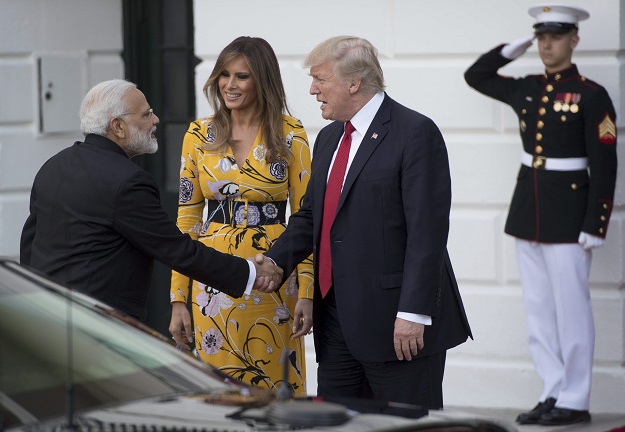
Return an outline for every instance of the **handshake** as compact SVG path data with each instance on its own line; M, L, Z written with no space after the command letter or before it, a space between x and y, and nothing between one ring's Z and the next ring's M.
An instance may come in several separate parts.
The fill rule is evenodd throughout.
M261 292L268 293L274 292L281 286L283 279L283 270L279 267L269 258L260 253L253 257L248 258L248 261L252 262L256 269L256 277L253 288Z

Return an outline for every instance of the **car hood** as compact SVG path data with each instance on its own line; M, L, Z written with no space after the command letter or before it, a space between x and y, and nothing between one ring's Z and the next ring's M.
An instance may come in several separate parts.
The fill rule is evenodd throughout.
M223 396L197 394L163 398L162 397L115 406L80 414L75 420L75 430L116 432L127 431L175 431L179 432L194 431L217 431L221 432L236 431L253 431L290 430L291 426L301 431L325 431L348 432L374 431L411 430L405 427L421 425L425 421L380 414L360 414L333 403L304 400L275 401L261 407L255 402L241 404L241 399L231 394ZM37 427L29 426L27 431L59 429L60 425L67 424L66 418L55 422L48 422Z

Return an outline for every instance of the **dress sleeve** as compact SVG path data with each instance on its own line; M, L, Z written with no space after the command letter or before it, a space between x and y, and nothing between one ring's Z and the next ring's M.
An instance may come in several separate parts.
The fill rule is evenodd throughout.
M309 182L311 171L311 156L309 144L306 132L301 122L297 121L288 122L287 134L293 133L291 149L292 153L292 158L289 164L289 196L291 215L300 209L305 192ZM298 291L298 298L305 298L312 299L314 290L314 271L312 254L296 267L297 280L299 288Z
M504 103L510 104L518 87L515 78L499 75L498 70L512 61L502 56L501 51L504 45L500 45L479 57L477 61L468 68L464 75L466 83L471 87L481 93Z
M191 123L184 137L182 146L181 159L178 212L177 219L177 225L181 232L188 234L194 240L198 239L202 225L202 217L205 201L200 185L198 165L200 167L203 157L202 144L205 140L205 129L201 125L199 120ZM170 302L178 301L187 303L191 279L173 270L171 279L170 296Z

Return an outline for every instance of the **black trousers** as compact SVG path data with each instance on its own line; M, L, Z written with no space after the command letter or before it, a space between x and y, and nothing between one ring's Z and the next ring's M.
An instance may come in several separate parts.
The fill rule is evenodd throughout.
M347 347L340 327L333 287L323 300L320 322L315 325L320 346L316 346L319 363L317 375L318 383L317 395L326 398L363 398L412 404L431 409L443 409L442 383L446 356L445 352L414 358L410 361L362 362L354 358ZM372 343L392 343L392 341L372 341Z

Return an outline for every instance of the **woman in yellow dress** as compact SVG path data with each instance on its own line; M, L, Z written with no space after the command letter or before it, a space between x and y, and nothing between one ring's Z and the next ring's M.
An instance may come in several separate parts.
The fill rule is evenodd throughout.
M270 45L262 38L238 37L221 52L203 90L214 112L213 118L202 118L191 123L183 140L181 160L179 204L177 223L181 230L206 245L227 253L247 258L266 251L286 227L287 201L292 212L298 211L310 177L311 157L306 133L300 121L290 116L277 59ZM172 317L169 330L191 324L186 302L192 303L194 335L186 334L187 340L195 342L195 349L201 359L233 377L250 384L276 390L283 381L284 369L288 370L288 382L296 395L306 395L305 353L303 337L312 327L313 271L311 258L301 264L279 290L272 293L253 292L237 299L173 271L171 286Z

